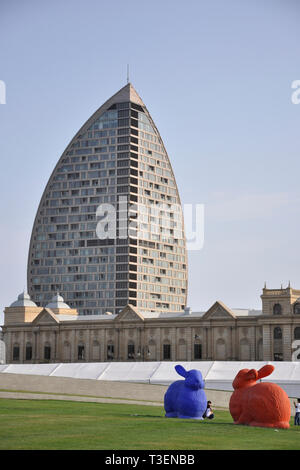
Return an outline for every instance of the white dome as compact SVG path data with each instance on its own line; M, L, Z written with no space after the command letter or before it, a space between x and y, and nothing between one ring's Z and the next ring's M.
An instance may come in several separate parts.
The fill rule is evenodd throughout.
M51 300L51 302L46 305L46 308L55 309L63 309L70 308L64 301L63 297L57 293Z
M29 307L29 306L33 307L37 307L37 306L31 299L28 293L22 292L23 293L19 294L17 301L13 302L10 306L11 307L17 307L22 306Z

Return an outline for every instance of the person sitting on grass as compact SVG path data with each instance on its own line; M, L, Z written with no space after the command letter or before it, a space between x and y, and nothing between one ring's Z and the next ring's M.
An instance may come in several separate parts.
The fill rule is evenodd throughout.
M205 412L203 416L203 418L213 419L214 418L214 414L212 409L211 406L211 401L207 401L207 407Z
M295 412L294 425L300 425L300 400L298 397L297 402L298 403L294 402L295 409Z

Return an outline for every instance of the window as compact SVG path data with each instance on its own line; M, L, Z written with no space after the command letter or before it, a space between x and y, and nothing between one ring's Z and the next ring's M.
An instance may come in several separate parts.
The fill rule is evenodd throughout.
M274 329L273 336L274 334L274 339L282 339L282 331L280 327L275 327Z
M78 345L78 360L84 360L84 345Z
M46 360L50 360L51 358L51 349L50 345L46 344L44 347L44 359Z
M163 360L170 360L171 358L171 345L169 344L164 344L163 347Z
M13 361L18 361L20 358L20 350L19 345L14 345L13 348Z
M135 357L135 348L133 343L129 343L128 346L128 353L127 358L130 359L134 359Z
M283 361L283 354L281 353L274 353L274 361Z
M276 315L281 315L282 313L282 309L281 305L277 303L277 305L276 303L273 307L273 314Z
M26 350L25 355L26 361L28 361L32 359L32 347L31 343L27 343L26 346Z
M198 343L195 343L194 346L194 357L195 361L197 359L202 359L202 345Z
M300 339L300 327L296 327L294 330L294 339Z
M300 314L300 303L298 302L297 301L294 305L294 314Z
M114 345L112 344L108 344L107 347L107 359L109 360L113 360L114 358Z

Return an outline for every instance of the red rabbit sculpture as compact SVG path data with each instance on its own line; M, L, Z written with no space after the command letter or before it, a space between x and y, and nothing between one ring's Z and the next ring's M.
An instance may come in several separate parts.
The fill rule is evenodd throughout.
M229 410L233 418L235 424L243 424L252 426L282 428L290 428L289 422L291 414L291 408L288 396L284 390L276 384L268 382L256 383L258 379L265 377L271 374L274 369L274 365L264 365L260 370L250 369L243 369L238 372L232 384L234 389L230 399Z

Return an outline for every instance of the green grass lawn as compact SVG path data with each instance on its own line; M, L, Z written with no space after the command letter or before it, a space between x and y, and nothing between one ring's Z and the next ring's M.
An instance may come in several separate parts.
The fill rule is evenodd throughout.
M23 449L42 450L54 449L77 450L99 449L112 450L145 450L158 449L162 450L231 449L300 449L300 427L296 427L291 423L290 430L278 430L234 425L228 411L216 411L214 420L208 421L169 419L164 417L163 407L121 404L107 404L49 400L26 400L0 399L0 449L11 450Z

